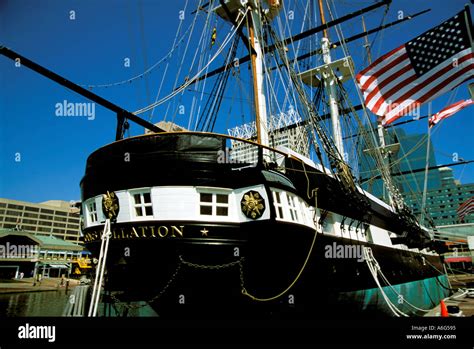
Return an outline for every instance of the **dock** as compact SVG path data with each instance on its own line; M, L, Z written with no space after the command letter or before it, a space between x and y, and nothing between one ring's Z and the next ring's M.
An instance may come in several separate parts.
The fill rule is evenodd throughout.
M469 317L474 316L474 297L469 297L465 294L465 290L469 288L474 288L474 275L463 274L465 275L450 275L449 280L452 288L456 290L454 294L445 301L446 307L453 306L458 306L464 317ZM425 314L425 317L433 317L440 316L441 312L441 308L439 304L429 312Z
M32 278L26 278L19 280L0 280L0 294L11 293L31 292L50 291L54 291L60 289L64 289L67 287L65 285L61 286L61 278L43 278L40 282L36 281ZM80 281L69 279L69 289L78 285Z

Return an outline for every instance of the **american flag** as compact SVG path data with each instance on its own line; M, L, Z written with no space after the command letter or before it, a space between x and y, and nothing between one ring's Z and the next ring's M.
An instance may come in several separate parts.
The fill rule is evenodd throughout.
M471 197L471 198L467 200L458 207L457 212L459 217L461 221L463 221L466 215L467 215L474 212L474 197Z
M416 111L420 105L434 99L466 81L474 77L474 55L473 55L471 30L472 26L469 11L464 10L448 20L379 58L356 76L359 86L362 90L367 108L382 118L382 124L386 125L411 112Z
M451 116L466 107L474 103L471 98L467 100L463 100L455 103L443 109L431 117L429 119L429 126L431 127L435 125L440 121Z

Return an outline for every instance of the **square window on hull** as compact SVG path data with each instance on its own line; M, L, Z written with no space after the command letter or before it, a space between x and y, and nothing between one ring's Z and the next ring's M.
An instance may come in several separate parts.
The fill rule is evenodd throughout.
M200 214L203 215L212 215L212 206L201 206L200 209Z
M216 207L216 214L219 216L227 216L228 214L228 208L226 207Z
M229 215L229 194L205 193L200 193L200 215L218 217L225 217Z
M132 195L133 199L133 205L135 209L134 211L136 217L153 217L153 207L151 197L151 193L148 191L143 191L145 192L136 193Z
M200 196L200 201L203 202L207 202L211 203L212 201L213 195L211 194L205 193L201 193Z

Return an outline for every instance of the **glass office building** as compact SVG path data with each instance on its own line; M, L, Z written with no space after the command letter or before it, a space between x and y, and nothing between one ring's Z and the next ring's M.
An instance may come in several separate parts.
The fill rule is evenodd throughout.
M415 215L420 216L424 184L427 148L427 134L407 134L404 130L397 128L396 132L392 129L388 129L385 136L386 144L400 143L398 150L389 156L391 174L394 181L407 203L412 209ZM467 215L462 223L456 213L459 205L474 196L474 184L462 184L454 179L452 169L447 167L436 169L431 169L428 173L426 203L426 209L432 219L432 223L437 226L474 222L474 214ZM359 148L359 163L362 187L376 196L387 201L387 194L382 180L378 177L379 173L374 160L366 150L367 146L362 142ZM430 142L429 161L429 168L437 165L433 144Z
M447 167L441 167L439 171L441 179L441 186L427 191L426 198L426 207L429 214L433 220L436 226L452 225L462 223L474 223L474 215L470 214L465 216L463 221L461 222L458 216L457 211L458 207L464 202L474 196L474 183L470 184L461 184L454 179L452 169ZM403 195L407 203L413 210L416 215L421 214L420 207L422 193L404 193Z

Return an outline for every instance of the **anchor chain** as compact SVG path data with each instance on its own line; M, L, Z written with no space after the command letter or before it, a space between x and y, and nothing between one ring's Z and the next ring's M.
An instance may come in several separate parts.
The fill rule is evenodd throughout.
M145 304L138 305L130 304L122 304L123 307L130 309L138 309L144 307L148 304L154 302L160 298L167 290L170 286L175 280L180 270L182 265L181 261L180 261L171 277L159 293L149 300L145 302ZM114 302L115 304L122 303L124 303L113 294L111 294L110 297Z
M157 301L160 297L164 295L167 290L175 280L183 265L193 268L197 269L206 270L220 270L232 267L238 265L240 274L240 284L243 294L247 293L246 292L244 287L243 268L243 262L246 258L242 256L239 260L223 264L211 265L193 263L188 261L184 260L180 254L179 261L174 273L159 293L149 300L145 302L145 304L138 305L130 304L122 304L123 307L130 309L138 309L144 307L148 304ZM124 303L115 295L111 293L110 297L115 304Z
M180 262L185 265L198 269L211 270L218 270L228 268L236 265L240 265L245 259L245 257L241 257L239 260L223 264L213 265L198 264L186 261L181 257L183 256L179 256Z

